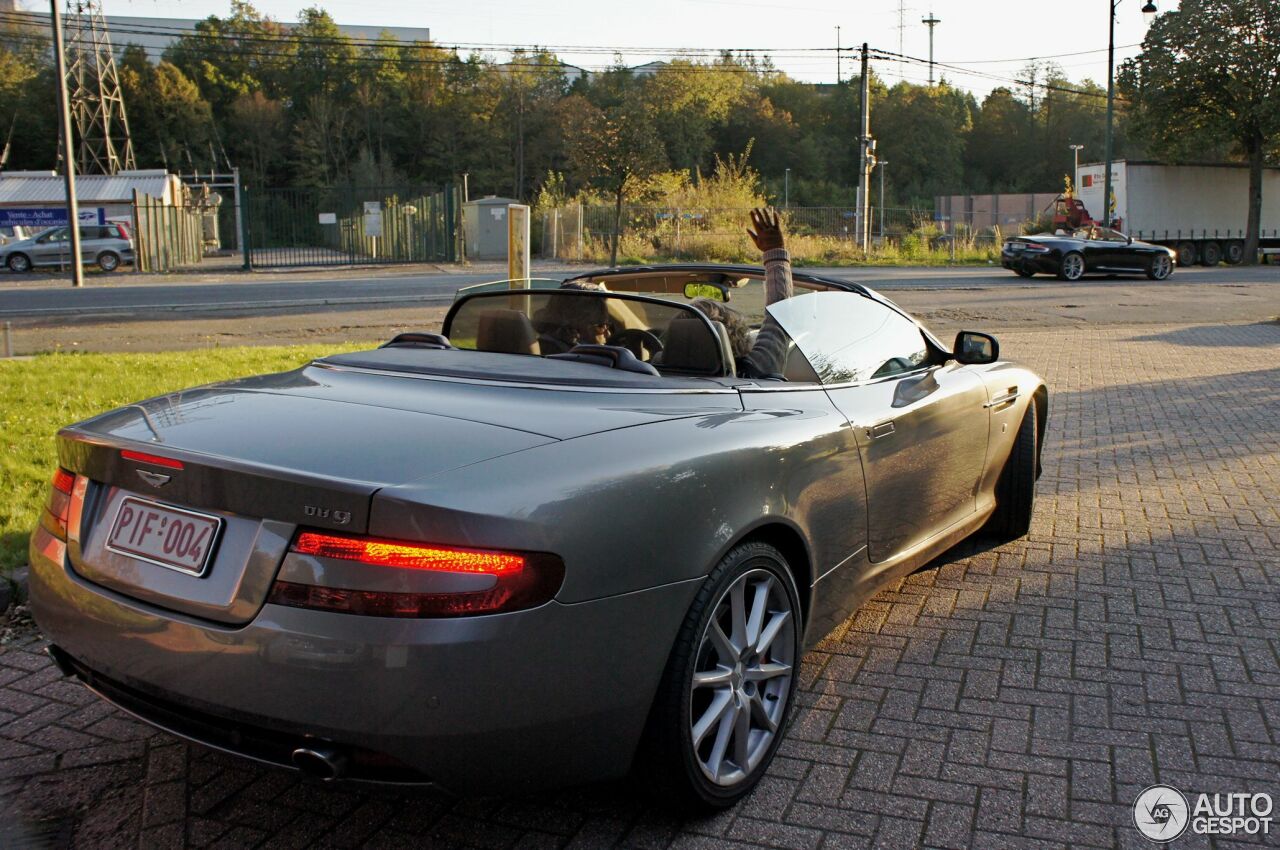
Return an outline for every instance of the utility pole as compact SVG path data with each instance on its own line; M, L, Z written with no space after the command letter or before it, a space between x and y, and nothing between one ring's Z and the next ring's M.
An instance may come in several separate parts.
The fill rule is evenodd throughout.
M840 33L841 27L837 25L835 28L837 37L837 85L841 84L842 80L841 55L841 42Z
M898 20L899 48L898 69L900 77L903 66L903 61L902 57L905 55L904 40L906 26L905 21L905 13L906 11L905 0L899 0L898 7Z
M869 190L870 174L874 159L874 144L870 134L869 101L870 94L869 81L869 51L868 44L864 42L861 48L860 166L857 200L858 205L857 220L857 236L859 245L865 253L869 246L869 225L868 216L870 207Z
M934 86L934 28L941 21L934 16L931 10L927 18L922 19L922 23L928 26L929 30L929 86Z
M72 287L83 287L83 274L78 205L75 180L75 165L72 145L71 118L65 71L65 50L61 12L59 8L59 0L51 0L51 21L53 29L55 68L58 83L57 92L61 130L65 189L67 201L68 224L71 249Z
M789 167L785 169L784 176L784 208L789 208L789 179L791 170Z

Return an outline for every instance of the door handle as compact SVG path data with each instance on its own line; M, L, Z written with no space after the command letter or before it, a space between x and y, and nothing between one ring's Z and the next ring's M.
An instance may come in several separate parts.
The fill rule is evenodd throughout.
M891 435L895 432L895 426L893 421L887 421L873 426L867 430L868 437L872 439L876 439Z
M1010 391L1003 395L991 400L982 406L987 409L1011 403L1019 398L1019 392L1015 391Z

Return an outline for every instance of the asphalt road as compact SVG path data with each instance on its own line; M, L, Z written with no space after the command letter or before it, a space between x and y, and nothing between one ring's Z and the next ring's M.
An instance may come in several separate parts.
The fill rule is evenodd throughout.
M448 303L459 287L500 278L492 272L459 274L420 273L406 274L390 269L358 277L300 273L286 278L276 275L230 277L224 282L121 284L91 285L79 290L40 283L29 285L0 283L0 319L153 315L157 313L198 314L234 311L242 315L299 307L347 307L352 309L403 305ZM1027 280L1001 269L974 267L950 268L853 268L805 269L812 272L858 282L883 290L1020 288L1064 285L1048 275ZM1161 285L1221 283L1226 284L1280 283L1280 266L1183 268ZM544 271L535 269L536 277L564 278L580 272L560 269ZM1125 285L1149 285L1145 278L1125 278Z

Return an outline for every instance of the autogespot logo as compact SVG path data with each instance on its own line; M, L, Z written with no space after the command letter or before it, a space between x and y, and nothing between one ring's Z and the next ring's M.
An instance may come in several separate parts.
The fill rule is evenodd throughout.
M1163 843L1175 840L1187 829L1189 818L1189 811L1186 799L1177 789L1166 785L1154 785L1143 790L1135 800L1133 814L1134 823L1143 836L1153 841Z

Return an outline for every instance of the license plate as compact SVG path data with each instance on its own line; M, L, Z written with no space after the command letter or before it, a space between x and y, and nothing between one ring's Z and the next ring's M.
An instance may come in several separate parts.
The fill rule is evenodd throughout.
M168 568L199 576L205 572L209 558L222 524L222 519L127 496L120 504L107 543L109 550Z
M1007 246L1010 253L1015 253L1020 252L1024 250L1024 245L1020 243L1012 243Z

